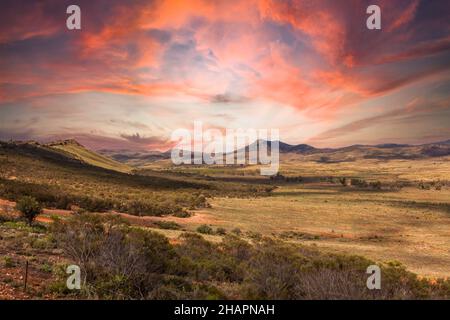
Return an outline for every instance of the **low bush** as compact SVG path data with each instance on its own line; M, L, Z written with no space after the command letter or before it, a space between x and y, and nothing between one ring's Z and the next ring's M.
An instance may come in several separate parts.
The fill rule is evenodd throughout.
M175 222L171 221L155 221L154 224L158 227L162 229L168 229L177 230L181 228L181 226Z
M359 187L362 188L368 187L368 184L365 180L361 179L353 178L350 180L350 184L353 186Z
M226 235L227 231L226 233L226 229L222 228L221 229L220 227L216 229L215 233L218 235Z
M196 231L203 234L213 234L213 229L209 226L205 224L202 225L198 227L197 227Z
M18 202L16 204L16 209L20 211L22 215L28 222L30 226L34 220L42 211L42 207L38 201L37 202L35 198L29 196L25 196L21 198L20 198Z
M88 296L105 298L146 299L154 289L158 287L163 278L163 274L167 272L171 266L175 257L174 250L166 238L159 234L130 227L120 219L116 217L83 214L67 222L55 222L53 229L58 246L62 248L67 256L71 258L83 271L85 292Z
M235 228L231 230L232 233L239 236L240 234L241 236L241 232L242 233L240 228Z
M56 221L51 229L58 246L72 262L80 266L83 278L80 297L106 299L225 299L230 298L253 299L450 299L450 280L438 280L433 283L407 271L402 265L395 262L380 264L382 272L382 290L367 290L367 267L376 263L359 256L323 253L316 249L264 238L252 245L235 235L225 235L221 243L212 243L195 233L183 233L174 246L163 235L132 227L116 216L106 216L82 214L73 217L66 221ZM63 295L69 294L62 285L51 284L55 291ZM63 272L61 281L65 281L66 276Z
M181 236L182 243L174 248L180 257L180 263L178 266L178 274L191 277L198 281L206 281L231 282L242 281L244 272L243 267L238 259L234 256L227 254L223 245L215 244L206 240L198 234L186 233ZM230 252L230 248L226 248Z
M11 257L7 256L6 255L3 259L3 266L6 268L11 268L15 266L15 264L12 259Z
M178 211L174 213L173 214L174 217L183 218L188 218L192 216L192 214L187 211L183 210L179 211Z

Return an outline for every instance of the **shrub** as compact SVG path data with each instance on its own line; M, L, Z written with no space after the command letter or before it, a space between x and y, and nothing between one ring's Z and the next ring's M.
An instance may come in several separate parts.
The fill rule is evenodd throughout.
M382 189L382 185L380 181L375 181L377 182L370 182L369 184L371 187L372 188L376 190L380 190Z
M382 290L369 291L366 286L367 275L366 270L368 266L376 263L363 257L337 254L325 254L313 249L265 239L265 240L256 246L256 251L250 257L244 282L244 298L253 299L419 299L437 297L447 297L450 293L450 288L448 280L439 281L433 286L426 280L421 280L414 274L409 272L399 263L380 264L383 279Z
M28 196L24 196L18 201L16 205L16 209L20 211L23 216L28 222L30 226L36 217L38 215L42 212L42 208L38 201L37 202L35 198Z
M173 264L172 260L176 257L173 248L165 237L156 233L130 227L119 218L115 216L104 216L83 214L75 217L66 222L55 222L52 227L57 244L65 253L71 259L83 270L83 289L88 296L110 299L146 299L156 287L162 284L163 274L167 273Z
M320 163L328 163L330 160L330 158L326 156L321 156L318 161Z
M178 211L174 213L173 214L174 217L183 218L188 218L192 216L192 214L185 210L180 210L182 211Z
M181 228L181 226L175 222L171 221L155 221L154 224L160 228L163 229L168 229L177 230Z
M431 187L430 183L423 182L419 182L419 183L418 187L423 190L430 190L431 188Z
M227 231L226 233L226 229L222 228L218 227L220 228L217 228L215 233L218 235L226 235Z
M240 262L248 261L254 253L254 249L248 242L241 239L235 236L231 235L227 235L223 240L221 244L220 243L220 248L224 254L233 258Z
M246 234L248 237L255 241L259 241L262 240L263 237L261 233L252 231L247 231Z
M231 230L232 234L233 232L234 234L239 236L240 234L241 236L241 230L239 228L235 228Z
M42 264L39 268L40 271L48 273L52 273L53 269L54 268L50 265L46 263Z
M343 178L338 178L338 179L341 184L341 185L346 186L347 184L347 178L345 177L341 177Z
M350 180L350 182L352 186L356 186L359 187L364 188L368 186L368 184L365 180L361 179L353 178Z
M174 248L181 258L178 266L178 274L192 277L199 281L231 281L229 282L240 281L243 279L244 270L236 257L231 254L230 242L228 242L229 245L226 250L224 245L215 244L204 239L201 235L189 233L185 233L181 235L182 243Z
M7 213L6 214L4 213L2 212L0 215L0 224L2 224L8 222L12 222L16 220L16 218L11 215ZM3 211L5 212L7 210Z
M15 266L15 265L11 257L7 256L6 256L3 258L4 262L4 267L6 268L10 268Z
M209 226L205 224L204 224L200 226L195 230L198 232L204 234L213 234L213 229Z
M296 254L294 250L290 247L276 243L264 242L264 244L258 245L255 254L253 254L249 262L249 271L246 275L245 280L245 292L246 298L253 299L295 299L296 287L299 277L298 277L304 261L300 255Z

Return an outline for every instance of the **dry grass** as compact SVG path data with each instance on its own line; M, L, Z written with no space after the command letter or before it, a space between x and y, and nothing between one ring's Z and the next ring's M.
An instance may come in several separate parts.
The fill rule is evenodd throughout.
M365 159L354 161L324 164L313 161L307 161L308 157L297 157L287 156L281 159L281 171L288 175L321 176L352 176L382 181L405 180L413 181L418 180L430 181L435 180L450 180L450 157L431 158L416 160L388 160Z
M282 184L271 197L250 199L216 198L211 201L212 208L202 210L197 212L214 227L223 227L228 230L238 228L245 232L256 232L264 235L282 237L289 241L311 243L328 250L358 254L380 261L397 260L403 263L412 271L424 276L443 277L450 277L450 189L447 185L440 190L421 190L415 185L420 181L450 181L450 160L446 157L424 160L393 160L389 161L367 160L329 164L321 164L314 162L284 161L280 172L285 175L318 176L336 176L358 177L374 181L391 182L400 180L409 182L412 186L398 191L379 191L363 190L326 183L296 184ZM185 220L184 226L194 231L198 225L193 218ZM248 167L249 172L253 172L255 167Z

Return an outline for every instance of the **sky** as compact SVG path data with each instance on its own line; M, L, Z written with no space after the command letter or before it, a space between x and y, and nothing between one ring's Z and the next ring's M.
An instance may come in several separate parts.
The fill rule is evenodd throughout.
M170 141L171 132L180 128L192 128L194 121L202 121L205 128L232 128L280 129L280 140L292 144L307 143L317 147L337 147L355 144L401 143L418 144L450 139L450 2L442 0L285 0L184 0L127 1L111 0L45 0L39 1L1 0L0 5L0 140L36 140L44 142L72 138L93 149L166 150L174 143ZM381 30L368 30L366 7L376 3L381 9ZM68 30L66 8L73 3L81 8L81 30Z

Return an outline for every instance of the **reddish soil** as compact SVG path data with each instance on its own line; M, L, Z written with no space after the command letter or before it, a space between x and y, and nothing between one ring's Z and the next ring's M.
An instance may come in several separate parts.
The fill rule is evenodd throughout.
M207 214L201 212L197 212L190 217L186 218L180 218L172 216L159 217L151 216L143 216L141 217L125 213L111 211L110 214L117 215L123 218L132 224L147 227L152 227L154 221L172 221L181 225L198 224L212 224L217 222L214 218ZM74 214L71 210L51 209L44 209L42 214L36 218L36 221L47 223L52 223L52 216L65 217L69 217ZM11 201L0 199L0 212L7 212L14 216L18 216L18 212L14 208L16 203Z

